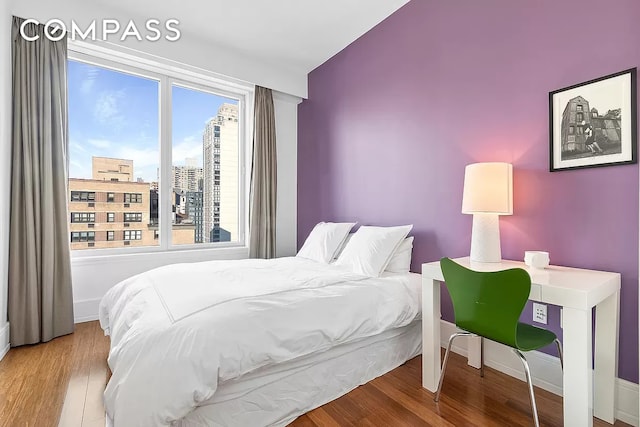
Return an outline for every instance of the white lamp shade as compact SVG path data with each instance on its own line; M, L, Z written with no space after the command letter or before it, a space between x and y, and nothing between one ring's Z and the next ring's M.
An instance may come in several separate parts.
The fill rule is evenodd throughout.
M465 169L465 175L462 208L462 213L466 214L487 213L502 215L511 215L513 212L513 205L512 194L513 190L512 169L512 165L508 163L492 162L488 163L478 163L467 165Z

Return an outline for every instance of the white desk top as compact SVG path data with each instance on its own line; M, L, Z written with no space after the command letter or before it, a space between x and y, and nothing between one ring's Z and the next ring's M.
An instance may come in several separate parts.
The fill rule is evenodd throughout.
M582 269L551 265L544 269L531 269L522 262L506 260L497 263L480 263L470 261L469 257L453 259L459 264L476 271L497 271L512 268L522 268L529 272L532 282L532 287L529 299L544 302L551 304L579 309L590 309L620 289L620 274L616 273ZM444 281L439 261L429 263L422 264L422 274L424 279Z

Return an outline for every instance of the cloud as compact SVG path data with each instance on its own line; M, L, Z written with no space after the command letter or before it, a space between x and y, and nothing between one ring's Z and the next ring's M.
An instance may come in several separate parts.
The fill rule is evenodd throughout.
M125 119L120 110L120 103L125 95L125 90L111 90L101 92L95 104L93 114L95 119L100 123L118 129L124 125Z
M113 145L110 141L102 139L89 139L87 142L91 145L97 148L104 149L110 148Z
M158 149L144 148L137 148L131 145L127 146L127 144L123 144L116 148L110 156L113 157L123 159L133 160L134 166L134 170L141 168L145 168L149 166L158 167L160 160L160 154Z
M74 140L71 140L69 143L70 150L79 152L86 153L87 151L83 146Z
M175 165L184 165L187 158L196 158L201 165L203 152L201 135L193 135L185 138L176 144L173 144L172 151L172 163Z

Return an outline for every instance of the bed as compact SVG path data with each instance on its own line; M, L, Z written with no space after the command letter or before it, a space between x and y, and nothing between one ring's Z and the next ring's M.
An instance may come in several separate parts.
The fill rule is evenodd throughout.
M269 260L212 261L199 263L168 265L130 278L112 288L100 304L100 324L112 340L108 362L113 374L104 392L108 423L115 426L284 426L301 414L330 401L400 365L421 352L420 297L420 276L412 273L384 273L379 277L367 277L342 266L296 257Z

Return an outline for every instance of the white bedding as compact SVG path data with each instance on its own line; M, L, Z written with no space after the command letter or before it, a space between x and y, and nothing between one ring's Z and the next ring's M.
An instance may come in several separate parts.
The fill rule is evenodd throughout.
M325 352L307 356L294 361L261 369L235 380L221 383L212 399L183 418L175 427L229 427L233 426L270 427L284 427L299 416L336 399L356 388L398 367L421 352L422 336L421 320L417 320L406 326L391 330L378 335L335 347Z
M111 337L109 364L113 374L105 391L105 406L116 427L168 425L183 418L196 407L212 398L220 382L231 380L265 366L286 362L348 342L407 325L420 314L420 289L411 283L408 274L377 278L365 278L338 267L298 258L282 258L275 260L212 261L203 263L170 265L135 276L117 285L109 291L100 304L100 324Z

